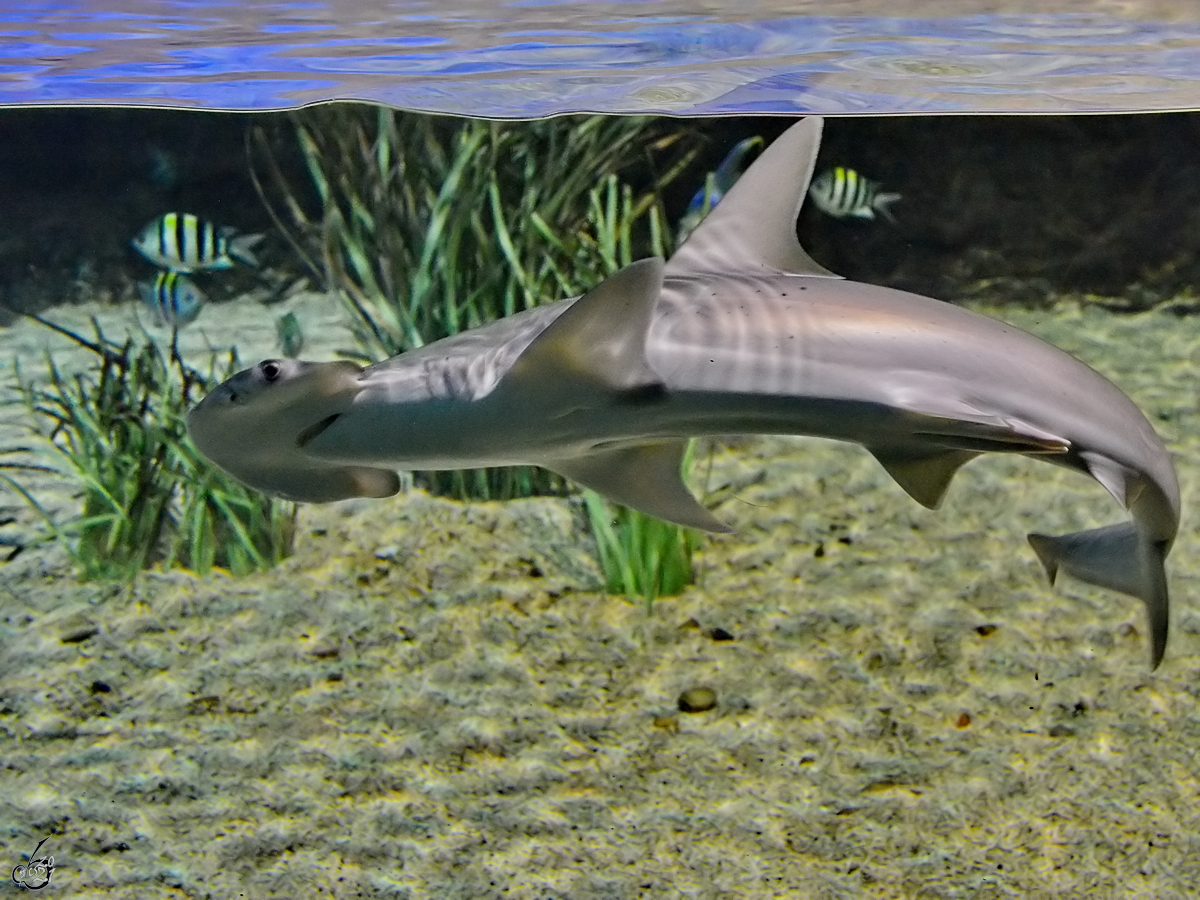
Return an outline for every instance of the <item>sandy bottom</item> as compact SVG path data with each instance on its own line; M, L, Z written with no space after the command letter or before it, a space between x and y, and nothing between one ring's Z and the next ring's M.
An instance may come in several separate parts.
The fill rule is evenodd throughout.
M82 897L743 898L1193 897L1200 895L1199 618L1193 606L1200 556L1190 515L1169 562L1176 605L1166 662L1150 673L1143 612L1135 601L1068 581L1051 590L1023 536L1028 529L1058 532L1119 520L1122 512L1094 481L1039 462L989 457L964 469L940 512L921 510L859 448L814 440L745 439L714 448L709 488L733 485L735 496L717 510L737 531L705 541L698 585L651 608L602 593L577 504L556 499L466 506L413 493L394 500L302 509L298 553L276 572L244 579L150 571L129 587L79 584L52 547L11 562L0 598L0 759L3 763L0 838L10 867L44 837L58 867L47 895ZM1123 318L1067 304L1053 314L1006 311L1004 316L1076 353L1122 385L1146 411L1176 454L1187 508L1200 474L1195 378L1200 355L1197 321L1162 313ZM250 305L200 321L194 341L265 318ZM715 709L680 713L680 692L702 685L717 692ZM19 324L0 341L30 340L32 326Z

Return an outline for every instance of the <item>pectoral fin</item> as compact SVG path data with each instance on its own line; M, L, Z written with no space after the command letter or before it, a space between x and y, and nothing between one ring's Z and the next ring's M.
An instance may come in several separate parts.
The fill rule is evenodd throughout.
M981 453L990 452L1007 452L1056 455L1068 452L1071 446L1069 440L1014 417L990 414L962 404L952 412L920 410L912 410L925 419L914 431L913 436L941 448Z
M501 386L510 389L517 385L536 391L545 399L567 391L624 392L659 382L646 360L645 345L654 305L662 291L663 263L662 258L649 258L630 264L581 297L529 345L501 381Z
M236 477L262 491L298 502L324 503L357 497L383 498L396 494L400 487L398 475L393 471L367 467L340 466L330 467L243 470L233 473Z
M606 450L567 459L543 461L544 466L618 503L665 521L712 532L730 532L730 528L718 520L694 498L682 480L681 467L686 445L684 441L664 441L613 450Z
M925 452L893 448L871 448L871 452L898 484L917 502L929 509L936 509L940 504L954 475L960 467L980 454L970 450L937 450Z
M1097 452L1085 450L1078 455L1086 463L1089 473L1127 510L1136 502L1145 486L1139 475L1127 467Z

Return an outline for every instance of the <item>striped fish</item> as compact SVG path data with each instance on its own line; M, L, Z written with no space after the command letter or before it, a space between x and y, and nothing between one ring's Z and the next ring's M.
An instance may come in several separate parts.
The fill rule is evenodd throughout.
M171 328L182 328L195 320L206 300L206 296L196 284L185 275L174 271L167 270L159 272L152 281L138 283L138 289L144 303L153 310L161 323Z
M238 235L234 229L216 225L193 214L172 212L164 215L146 225L131 241L135 249L158 267L177 272L230 269L236 261L257 268L258 262L251 250L263 238L262 234Z
M859 174L853 169L837 166L818 175L809 187L808 195L820 210L835 218L855 217L869 219L874 219L877 212L890 222L896 222L888 207L901 198L901 194L880 192L880 184Z

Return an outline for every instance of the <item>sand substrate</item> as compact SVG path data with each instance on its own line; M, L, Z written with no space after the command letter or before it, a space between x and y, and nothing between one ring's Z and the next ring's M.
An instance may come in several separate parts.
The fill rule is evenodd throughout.
M1033 460L986 457L964 469L939 512L918 508L860 448L823 441L745 438L716 445L707 487L734 489L717 511L736 531L704 540L697 585L652 607L603 594L578 505L565 499L465 505L413 492L391 500L302 508L297 553L276 571L247 578L150 571L128 586L80 584L54 546L28 549L5 569L0 657L0 842L12 867L44 837L57 867L48 895L94 898L721 898L1195 897L1200 894L1200 617L1194 607L1200 559L1190 507L1200 470L1196 393L1200 324L1167 312L1122 317L1067 302L1049 314L1007 310L1001 315L1076 353L1121 385L1147 413L1175 454L1184 491L1185 524L1169 563L1175 603L1166 662L1150 673L1143 611L1136 601L1069 581L1050 589L1023 535L1030 529L1058 533L1122 519L1118 505L1092 480ZM274 314L248 302L213 308L186 334L190 347L242 343L244 360L270 354ZM347 344L331 308L310 297L300 303L314 359ZM24 321L0 334L0 359L21 352L28 371L38 368L39 326ZM680 712L681 692L711 687L718 703L706 712ZM13 531L32 535L35 523L12 498ZM52 508L69 508L70 494L40 485ZM28 442L9 407L7 442ZM112 330L130 311L105 310ZM60 315L79 325L87 309Z

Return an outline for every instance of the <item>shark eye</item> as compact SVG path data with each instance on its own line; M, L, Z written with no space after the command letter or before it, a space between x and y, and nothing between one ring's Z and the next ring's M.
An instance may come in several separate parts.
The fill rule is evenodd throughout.
M269 360L263 362L260 366L260 370L265 380L269 383L275 382L279 377L281 373L281 368L278 362L273 360Z

